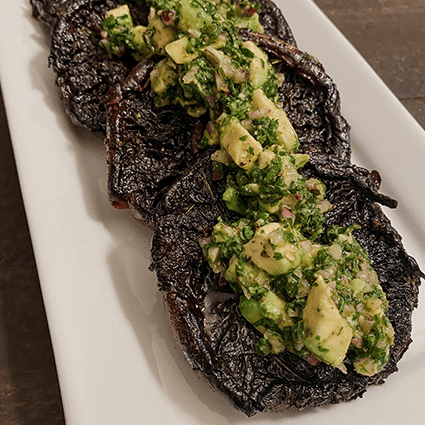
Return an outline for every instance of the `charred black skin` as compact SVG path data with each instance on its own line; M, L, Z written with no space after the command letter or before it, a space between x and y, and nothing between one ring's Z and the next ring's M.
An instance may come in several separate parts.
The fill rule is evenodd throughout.
M359 376L350 365L347 375L323 363L313 366L287 351L277 356L258 357L253 348L260 335L241 316L237 306L238 300L211 270L203 257L199 242L209 235L219 216L226 220L234 220L236 215L227 210L221 198L225 184L225 179L216 180L210 159L211 152L205 152L188 169L187 173L173 185L165 195L156 210L154 235L152 245L152 269L156 271L159 287L164 296L173 325L186 357L192 368L215 388L224 393L235 406L250 417L260 411L280 411L290 408L301 409L310 406L324 406L354 399L363 395L369 385L382 383L389 375L397 370L397 364L411 342L411 315L418 302L418 289L422 275L414 259L407 255L401 243L401 238L384 215L378 202L394 207L395 201L379 194L380 175L350 164L349 129L341 114L339 96L335 86L316 60L290 46L266 40L267 44L274 49L273 55L282 59L281 69L288 79L280 94L300 136L301 144L300 151L309 153L311 160L302 173L321 179L327 185L327 197L334 207L326 216L325 227L335 224L344 225L359 224L362 229L355 231L355 237L368 253L389 301L388 316L395 329L395 343L391 350L390 361L381 372L371 377ZM297 117L297 106L312 107L317 113ZM304 95L299 92L299 87L306 89L308 101L301 101ZM311 134L316 143L309 143Z
M254 0L253 3L258 3L261 7L258 13L259 13L260 21L263 26L264 30L264 34L274 38L276 40L281 40L285 42L294 46L297 45L291 30L280 9L276 5L273 1L269 0Z
M67 3L71 0L29 0L32 7L32 13L35 18L40 19L49 27L52 27L58 18L65 11Z
M188 163L199 150L197 147L205 126L205 122L188 116L183 109L172 107L154 108L150 91L146 88L149 84L149 76L154 64L154 58L147 58L134 68L122 85L118 84L109 92L107 132L104 144L107 152L109 200L115 208L131 208L134 214L143 224L151 226L155 206L163 191L181 175Z
M110 87L124 80L137 63L130 54L124 54L121 58L111 57L99 46L102 23L108 10L112 9L123 3L128 3L135 25L147 25L148 7L143 8L125 0L32 0L33 15L40 18L52 27L51 50L49 58L49 63L57 75L56 82L67 112L73 122L82 125L92 131L106 134L106 118L105 105L108 91ZM274 36L290 43L295 43L292 33L281 12L271 0L256 0L262 7L259 20L264 23L267 34Z

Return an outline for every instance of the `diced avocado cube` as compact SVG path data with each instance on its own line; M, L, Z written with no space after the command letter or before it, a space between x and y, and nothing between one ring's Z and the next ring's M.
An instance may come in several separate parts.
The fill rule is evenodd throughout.
M251 51L255 56L251 61L249 70L250 70L249 80L255 89L259 88L265 83L268 78L269 66L268 58L266 54L259 49L252 41L246 41L242 43L242 47L247 49Z
M224 224L226 223L219 222L214 226L213 230L212 235L214 242L220 243L228 241L231 238L237 235L237 229L229 225Z
M226 77L230 78L234 83L239 84L244 82L248 80L248 74L243 67L238 67L233 64L231 57L227 55L220 50L218 50L209 45L204 50L206 57L207 61L214 66L221 68Z
M143 37L143 35L145 32L147 28L141 25L137 25L139 26L134 27L132 31L133 31L134 35L133 42L139 45L141 44L145 44Z
M286 273L298 267L301 262L303 251L296 243L291 243L285 240L281 233L283 228L280 223L273 222L261 227L257 229L254 236L249 242L244 245L244 254L258 267L264 270L271 275L277 275Z
M352 288L354 293L357 293L362 292L366 284L364 280L359 278L355 278L350 281L350 284Z
M158 63L153 70L150 75L150 79L152 88L155 92L159 94L163 94L167 89L171 85L176 81L176 74L174 70L168 65L168 59L164 59Z
M198 52L191 53L187 53L187 49L189 45L189 39L185 36L174 41L165 46L165 50L175 63L179 64L183 64L191 61L198 57Z
M244 215L246 211L246 207L242 201L240 197L239 193L236 188L229 186L223 194L222 198L226 203L226 205L228 209L236 212L242 215Z
M377 363L374 359L365 357L367 358L362 358L358 359L353 362L354 370L355 368L356 372L362 375L368 376L372 376L379 372L378 364Z
M134 58L139 61L144 57L148 56L152 53L147 46L145 40L143 36L146 31L147 28L143 26L139 25L133 28L132 31L134 35L133 41L137 47L138 51L138 53L133 53Z
M195 118L198 118L207 112L207 110L204 106L200 105L195 105L197 106L191 106L187 108L187 114Z
M231 157L238 166L246 170L250 170L258 158L262 151L262 147L260 143L252 137L236 118L232 117L229 121L220 128L220 142L222 147Z
M225 279L229 282L238 283L238 276L236 271L236 267L238 264L238 259L236 255L233 255L229 262L228 268L227 269L225 273Z
M293 322L292 318L288 316L286 309L286 304L284 300L279 297L272 291L267 291L264 297L260 300L256 300L253 298L248 299L244 296L240 297L239 307L244 318L253 324L264 318L268 318L274 321L281 328L288 326L292 326Z
M261 89L254 90L251 103L254 110L265 108L268 111L267 116L272 119L277 119L279 124L276 136L276 143L284 147L287 152L290 152L299 146L298 138L294 129L283 109L275 105L264 93Z
M225 150L219 149L212 153L211 155L211 160L214 161L221 163L228 166L231 162L231 160L229 156ZM208 141L209 144L212 145L217 144L217 141L213 138L206 137Z
M292 156L294 157L295 161L295 168L298 169L304 167L304 166L309 160L310 159L308 154L293 154Z
M259 20L259 15L260 14L256 13L250 17L238 16L235 17L236 26L242 28L247 28L259 33L264 33L264 29Z
M260 287L268 288L270 284L270 276L263 270L257 267L254 263L242 261L234 254L230 260L225 275L226 280L230 282L237 283L240 288L248 299L259 290Z
M270 150L266 149L261 153L259 158L258 165L260 169L263 169L269 165L272 160L276 157L275 153Z
M374 297L372 297L367 300L366 306L367 304L367 308L371 313L373 315L378 315L380 316L384 314L384 310L382 304L382 300L379 300L381 299ZM362 280L360 279L354 279L357 280Z
M115 18L126 16L128 17L128 26L133 28L133 24L130 11L128 5L124 4L124 5L118 7L114 9L109 10L107 13L106 17L112 16Z
M179 17L178 26L182 31L187 32L201 29L211 23L213 19L211 15L206 12L200 3L189 0L180 0L178 7Z
M239 308L243 316L249 323L253 324L265 317L262 312L262 307L260 303L256 300L252 298L249 299L242 295L239 301Z
M278 324L280 328L287 326L292 326L293 322L292 318L288 315L286 307L286 302L273 292L272 291L268 291L260 302L262 310L264 316L273 320Z
M282 335L280 335L268 330L264 331L264 336L270 345L270 352L273 354L279 354L285 350L285 345L281 336Z
M330 289L321 275L316 279L316 286L313 286L307 298L306 305L303 312L303 321L306 335L304 341L305 346L319 359L331 365L336 366L342 363L345 357L353 335L352 329L340 314L336 305L332 299Z
M160 54L165 54L165 46L167 45L176 39L176 34L174 28L165 26L161 18L156 14L154 14L148 25L148 29L152 31L151 42L153 48L155 53Z
M285 301L280 298L274 293L269 290L261 300L257 300L253 298L248 299L244 296L240 296L239 307L244 318L249 322L255 325L260 319L267 318L273 320L280 329L281 329L287 326L293 326L293 320L287 314ZM270 344L272 353L277 354L285 350L285 346L280 336L263 325L256 325L257 330L264 334L265 338Z

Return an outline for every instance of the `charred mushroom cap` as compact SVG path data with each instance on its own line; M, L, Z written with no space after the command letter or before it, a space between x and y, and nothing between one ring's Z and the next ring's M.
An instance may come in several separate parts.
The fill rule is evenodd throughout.
M379 179L376 174L352 165L350 161L348 126L340 113L338 93L333 83L316 60L288 45L267 40L276 57L282 57L281 69L287 78L281 93L287 112L296 126L301 143L300 150L311 154L311 164L302 171L308 176L320 179L327 186L327 199L335 206L326 216L325 227L335 224L346 226L356 223L362 227L354 233L359 243L367 250L389 302L388 316L395 330L395 342L390 353L390 361L382 371L371 377L359 375L349 366L347 374L323 363L313 366L289 352L261 357L254 352L254 345L261 336L239 314L237 296L226 292L204 259L199 241L208 236L220 215L225 220L234 220L221 199L225 184L223 180L215 180L209 152L204 153L168 191L158 206L155 217L155 230L152 246L152 269L156 271L159 287L163 294L173 325L186 357L192 368L215 388L224 393L235 406L250 417L259 411L279 411L289 408L301 409L310 406L323 406L350 400L361 396L369 385L381 383L392 373L397 371L397 364L411 342L411 315L418 302L418 289L422 275L415 261L405 252L399 236L383 213L377 201L394 207L396 202L379 194ZM299 111L308 108L314 113L301 115Z
M67 5L72 0L29 0L32 7L32 16L43 21L47 26L51 28L64 11Z
M116 85L109 93L107 131L105 141L107 153L109 199L115 208L131 208L135 216L145 224L151 226L155 206L163 191L175 180L179 177L195 154L194 146L198 146L205 125L203 121L188 116L182 108L173 107L155 108L149 91L149 75L154 63L151 57L141 62L126 79L123 84Z

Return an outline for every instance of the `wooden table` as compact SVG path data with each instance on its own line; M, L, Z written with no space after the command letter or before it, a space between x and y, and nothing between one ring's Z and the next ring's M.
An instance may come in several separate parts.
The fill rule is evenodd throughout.
M425 0L316 0L316 2L334 23L368 62L420 124L425 129Z
M2 99L0 99L0 424L5 425L54 425L65 424L55 366L43 303L15 167ZM366 59L421 125L425 129L425 0L317 0L316 2Z

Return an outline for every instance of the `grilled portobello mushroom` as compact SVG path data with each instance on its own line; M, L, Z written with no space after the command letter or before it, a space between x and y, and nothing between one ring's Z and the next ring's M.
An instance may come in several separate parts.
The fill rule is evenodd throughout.
M51 28L60 15L63 13L68 2L69 4L71 0L29 0L32 7L32 13L34 17L43 21L47 26Z
M422 275L414 259L407 255L401 243L401 238L382 211L379 203L395 208L395 201L379 194L380 174L357 167L350 162L349 132L347 124L340 112L340 100L335 85L315 59L291 46L247 33L245 37L256 37L262 48L281 61L277 66L285 75L285 82L279 93L287 113L295 127L301 142L299 150L310 154L310 161L300 172L306 176L320 179L327 187L327 198L334 208L326 214L325 229L335 224L346 226L356 223L362 226L352 233L368 253L389 302L387 315L395 329L395 338L387 365L378 374L366 376L356 373L352 365L348 364L346 374L324 363L314 365L287 351L262 357L256 354L254 347L262 335L242 317L238 307L239 295L234 294L220 276L212 271L205 259L201 246L202 241L209 236L219 217L226 221L236 221L237 214L228 210L222 198L226 184L213 170L211 150L202 154L189 166L185 175L175 182L167 192L156 209L154 234L152 244L152 269L156 272L159 288L163 294L177 338L180 342L186 358L195 372L206 379L209 384L227 396L234 406L249 416L262 411L280 411L290 408L300 409L310 406L324 406L354 399L363 395L369 385L383 383L388 376L397 370L397 364L411 342L411 315L418 302L418 289Z

